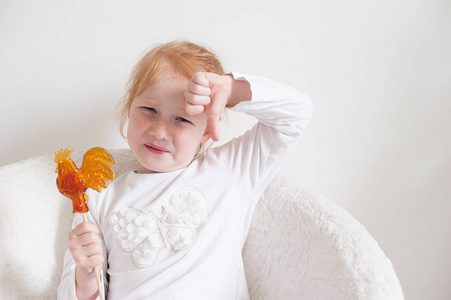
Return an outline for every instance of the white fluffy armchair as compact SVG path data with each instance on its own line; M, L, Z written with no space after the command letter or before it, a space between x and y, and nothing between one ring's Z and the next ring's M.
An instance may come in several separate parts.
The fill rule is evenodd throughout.
M391 263L379 247L377 243L350 214L323 197L289 185L279 176L268 187L257 208L243 253L251 299L404 299L400 285ZM0 207L3 213L0 219L0 268L1 272L0 299L55 299L62 268L62 263L67 244L67 237L73 217L70 200L62 196L56 189L55 166L52 155L32 158L0 168ZM114 168L117 176L137 166L129 150L116 150L111 152L116 162ZM76 153L71 156L80 165L83 153Z

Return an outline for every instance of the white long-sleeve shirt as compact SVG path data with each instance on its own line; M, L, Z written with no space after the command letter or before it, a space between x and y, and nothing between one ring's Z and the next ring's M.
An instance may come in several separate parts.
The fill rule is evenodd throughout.
M258 123L243 135L219 147L210 149L202 156L183 169L167 173L139 174L133 171L125 174L114 180L107 189L98 194L90 193L88 220L97 225L103 237L106 261L103 268L105 286L109 300L120 299L248 299L248 294L242 259L242 250L250 224L255 205L266 187L299 140L311 117L314 106L308 97L294 89L263 78L233 73L235 79L249 81L253 98L237 105L231 109L257 117ZM66 252L61 283L58 290L58 299L75 299L75 263L69 251ZM76 216L73 227L82 221Z

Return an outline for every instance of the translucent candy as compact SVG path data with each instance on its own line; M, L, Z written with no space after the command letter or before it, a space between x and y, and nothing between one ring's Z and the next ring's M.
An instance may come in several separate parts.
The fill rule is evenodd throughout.
M73 205L73 213L85 213L89 211L87 204L88 198L85 193L89 187L99 192L101 188L106 188L109 181L114 180L114 172L110 166L115 162L107 150L97 147L89 150L84 154L82 166L78 169L73 161L69 157L73 151L69 149L61 150L54 152L55 158L55 162L57 165L56 173L58 174L57 181L57 186L59 190L63 195L72 199Z

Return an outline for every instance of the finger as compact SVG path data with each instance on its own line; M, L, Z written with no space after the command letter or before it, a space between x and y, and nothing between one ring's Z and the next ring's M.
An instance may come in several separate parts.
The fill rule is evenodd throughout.
M69 250L73 253L79 251L85 247L91 245L101 245L101 240L98 234L96 233L88 232L81 235L75 236L76 235L69 236L68 245Z
M102 255L103 253L101 245L97 244L91 244L84 246L80 247L73 253L74 255L75 256L79 258L85 258L97 255Z
M90 244L89 245L76 247L76 248L71 250L72 255L77 264L82 266L85 268L90 267L94 267L102 262L103 262L103 252L102 247L100 242L96 243ZM88 264L87 261L91 261L94 260L97 262ZM94 257L99 257L97 258Z
M186 112L191 116L197 115L203 113L205 106L203 105L192 105L188 103L186 105Z
M88 257L84 257L77 262L76 262L78 267L82 269L88 273L93 273L95 267L99 266L102 267L103 263L103 255L99 254L95 254L97 255L92 255Z
M89 257L103 254L102 248L100 244L94 243L96 244L90 244L86 246L82 247L81 251L83 252L86 257Z
M79 238L81 242L82 246L86 246L94 244L100 244L101 242L100 236L99 235L95 233L89 232L90 233L86 233L80 236Z
M191 93L195 95L208 96L211 94L211 90L210 87L206 86L203 86L194 82L195 81L190 80L188 84L188 88L187 88Z
M219 128L220 114L211 114L209 115L208 116L208 125L210 137L211 137L213 141L219 141Z
M186 90L185 93L185 100L186 98L185 108L186 112L191 116L200 114L204 112L205 110L205 106L209 104L210 102L210 97L208 96L201 96L193 95L190 91Z
M192 94L190 91L186 90L184 94L185 94L185 98L186 102L192 105L208 105L211 101L210 96L205 96Z
M205 87L209 87L210 84L208 78L207 79L207 74L204 72L197 72L195 73L194 73L191 79L191 81L193 81L195 83Z
M84 234L90 232L97 234L99 233L99 231L97 227L93 224L88 222L82 222L73 229L70 233L71 234L77 236L83 235Z

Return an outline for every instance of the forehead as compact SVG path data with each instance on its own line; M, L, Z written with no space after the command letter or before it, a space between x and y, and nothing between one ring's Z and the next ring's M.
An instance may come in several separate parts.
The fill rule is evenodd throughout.
M173 71L169 70L167 70L160 72L155 78L153 84L148 85L151 86L158 84L159 85L167 85L169 84L175 86L180 85L186 88L187 85L189 81L189 78L187 78Z
M155 72L151 78L149 78L148 85L153 85L159 81L167 81L169 80L178 82L182 82L189 81L190 77L192 76L188 76L182 71L184 70L178 70L174 65L167 61L163 61L156 69Z
M188 83L188 79L172 74L162 74L157 77L153 83L147 86L141 94L137 96L137 99L143 99L162 100L166 98L171 98L178 97L176 98L184 97L184 93L187 87Z

